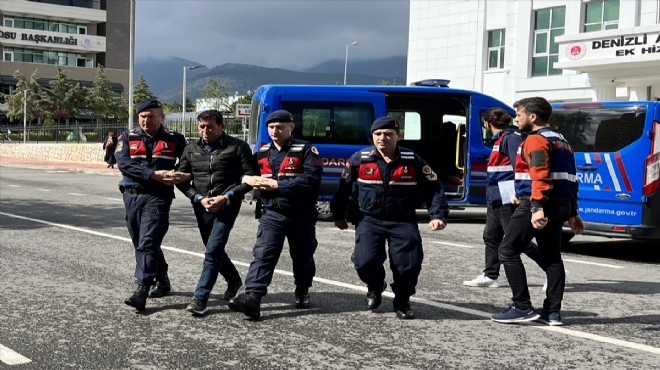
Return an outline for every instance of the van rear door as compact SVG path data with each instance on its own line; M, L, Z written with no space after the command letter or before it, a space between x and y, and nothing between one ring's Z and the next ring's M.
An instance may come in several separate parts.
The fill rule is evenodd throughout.
M574 150L577 169L577 178L579 185L579 214L586 224L588 234L610 236L629 236L629 226L639 225L642 219L644 167L640 165L649 154L651 142L649 136L644 134L650 126L652 111L647 115L649 103L635 102L613 102L609 103L558 104L553 107L550 125L563 134Z

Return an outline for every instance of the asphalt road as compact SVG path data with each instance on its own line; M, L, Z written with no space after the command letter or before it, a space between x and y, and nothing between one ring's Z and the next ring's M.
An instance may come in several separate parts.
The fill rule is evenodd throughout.
M442 232L430 232L424 220L419 221L425 245L425 260L413 306L419 319L408 321L397 320L392 310L392 296L388 288L383 305L373 313L363 309L365 291L350 262L354 232L336 230L330 222L318 222L317 278L312 289L312 309L294 309L290 257L284 252L262 309L262 321L252 322L229 310L220 295L227 286L220 280L210 302L210 312L202 319L185 312L201 270L203 248L189 203L180 193L172 206L170 230L164 241L174 292L170 297L149 300L145 314L137 314L122 302L133 290L134 254L124 223L123 203L116 187L118 176L0 166L0 369L18 369L343 369L347 368L434 369L448 368L501 369L547 368L598 369L648 369L660 367L660 253L656 244L578 236L563 253L568 274L563 314L566 327L551 327L538 324L506 325L490 322L489 314L503 309L510 299L510 288L467 288L461 283L476 276L483 267L483 209L451 212L450 225ZM244 204L228 245L228 252L244 277L249 263L257 225L252 215L253 206ZM533 302L541 305L543 277L540 270L525 259Z

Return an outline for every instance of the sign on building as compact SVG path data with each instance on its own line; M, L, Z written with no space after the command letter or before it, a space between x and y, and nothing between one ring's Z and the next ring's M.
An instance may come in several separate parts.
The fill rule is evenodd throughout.
M251 104L236 104L236 111L235 116L238 117L250 117L251 111Z

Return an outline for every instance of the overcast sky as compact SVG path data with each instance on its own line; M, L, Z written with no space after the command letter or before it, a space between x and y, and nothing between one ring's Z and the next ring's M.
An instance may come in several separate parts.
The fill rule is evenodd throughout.
M358 45L349 47L349 60L354 60L406 55L408 38L409 0L137 0L136 5L136 59L179 57L205 64L209 68L226 63L240 63L291 69L305 69L331 59L344 60L347 44L358 40Z

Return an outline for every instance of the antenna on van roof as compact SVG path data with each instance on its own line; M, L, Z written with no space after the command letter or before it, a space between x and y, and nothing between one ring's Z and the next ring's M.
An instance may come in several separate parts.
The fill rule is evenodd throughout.
M421 86L440 87L448 87L450 80L442 79L426 79L421 81L413 82L409 85L412 86Z

